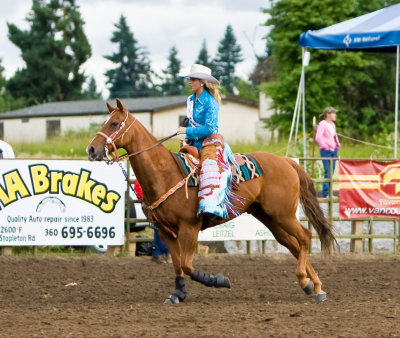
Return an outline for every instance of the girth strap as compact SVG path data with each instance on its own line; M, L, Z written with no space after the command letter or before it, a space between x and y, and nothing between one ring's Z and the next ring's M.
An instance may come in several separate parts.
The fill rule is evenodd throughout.
M187 198L188 200L188 191L187 187L189 179L193 175L196 170L195 168L191 170L191 171L187 176L170 189L164 194L155 202L148 206L145 206L146 209L152 211L155 209L170 196L174 193L180 188L184 185L185 185L186 200Z

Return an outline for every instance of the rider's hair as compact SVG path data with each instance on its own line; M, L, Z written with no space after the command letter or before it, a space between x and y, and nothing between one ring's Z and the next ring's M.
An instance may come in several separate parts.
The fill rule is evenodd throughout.
M221 102L221 96L219 90L219 84L210 82L205 80L202 80L202 83L203 81L205 87L209 92L215 99L218 103L219 105Z

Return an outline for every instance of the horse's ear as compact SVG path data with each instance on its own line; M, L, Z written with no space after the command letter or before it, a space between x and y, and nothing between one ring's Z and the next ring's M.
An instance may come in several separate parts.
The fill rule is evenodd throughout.
M106 105L109 111L109 113L112 113L113 109L114 110L112 106L108 104L110 103L106 102Z
M116 101L118 109L122 112L123 110L124 112L124 107L121 102L117 97L116 100Z

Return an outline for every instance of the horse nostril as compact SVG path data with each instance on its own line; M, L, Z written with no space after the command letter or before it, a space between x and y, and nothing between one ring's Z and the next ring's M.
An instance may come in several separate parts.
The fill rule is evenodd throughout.
M86 150L86 151L88 155L89 159L93 159L94 158L95 150L93 146L88 146Z

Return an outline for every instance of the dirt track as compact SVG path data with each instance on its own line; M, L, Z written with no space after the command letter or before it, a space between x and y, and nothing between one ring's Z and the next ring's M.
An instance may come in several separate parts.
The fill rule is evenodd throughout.
M316 255L311 258L328 294L328 301L322 304L316 304L304 294L297 284L295 274L295 260L287 255L248 256L242 255L211 255L207 257L196 256L194 264L197 268L213 273L221 272L230 277L232 289L207 288L186 278L188 296L184 303L174 306L164 305L163 300L173 290L174 278L171 265L152 263L149 257L121 258L97 257L58 259L0 257L0 337L14 337L131 337L135 336L156 337L174 336L195 337L201 336L216 337L340 337L400 337L400 256L341 256L333 259L332 263L326 264ZM76 282L78 286L66 287L69 282Z

